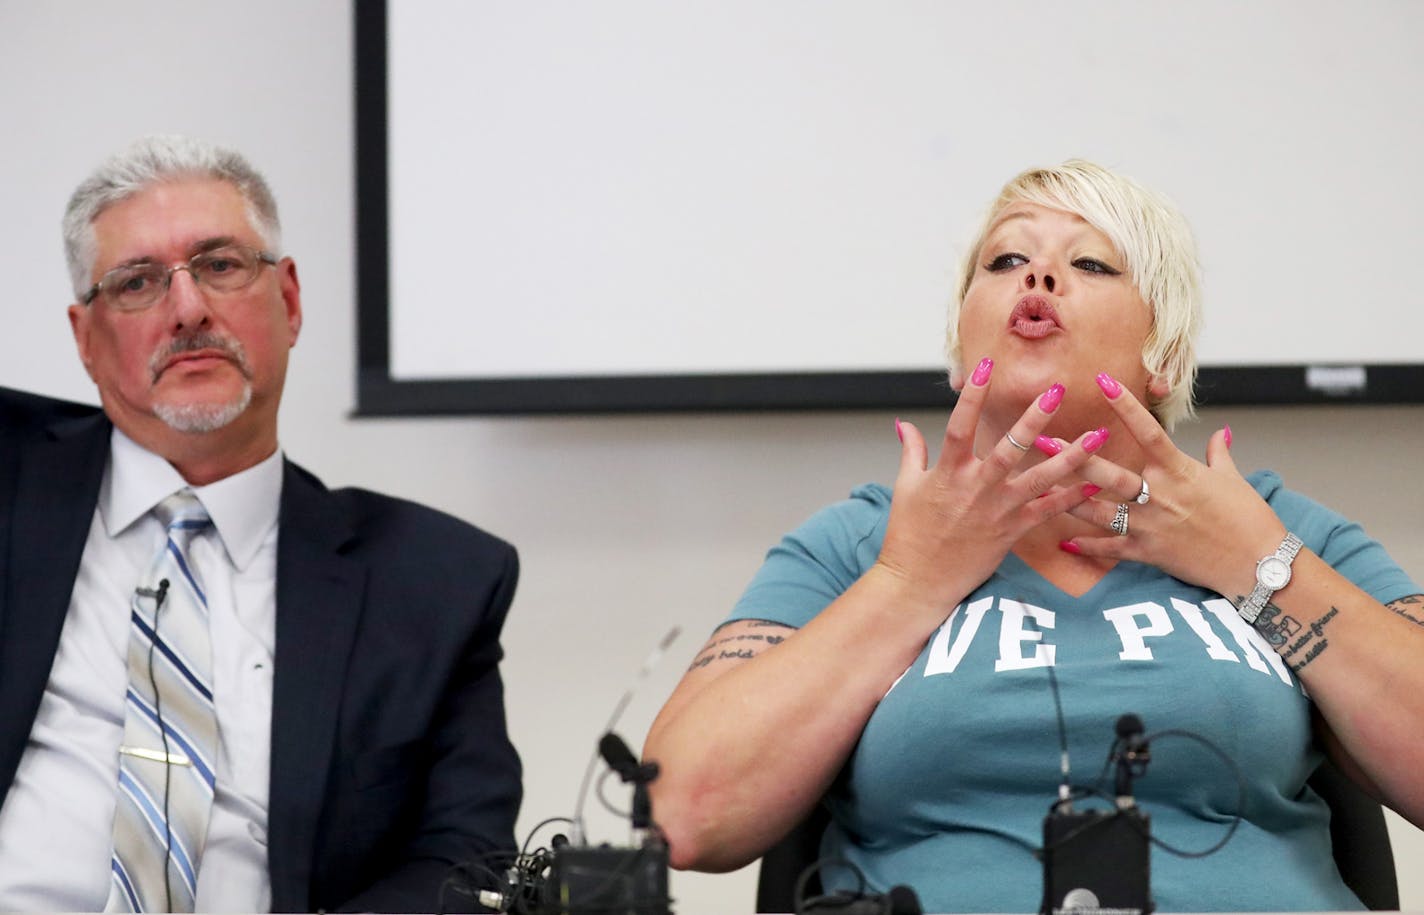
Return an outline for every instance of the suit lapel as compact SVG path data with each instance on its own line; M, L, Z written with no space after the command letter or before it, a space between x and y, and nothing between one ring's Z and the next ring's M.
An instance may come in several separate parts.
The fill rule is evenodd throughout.
M98 414L87 418L62 420L17 446L13 500L8 513L7 589L0 607L0 800L7 792L25 745L54 660L97 499L108 454L110 425Z
M311 886L315 836L331 760L350 653L359 621L365 585L365 565L341 553L355 535L330 494L313 478L289 463L285 464L278 543L275 677L273 690L268 849L274 911L308 911Z

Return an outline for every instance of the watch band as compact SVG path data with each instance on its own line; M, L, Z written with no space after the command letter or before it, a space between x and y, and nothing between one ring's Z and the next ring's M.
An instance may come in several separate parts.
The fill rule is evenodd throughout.
M1262 610L1277 590L1284 588L1291 578L1291 564L1303 545L1302 540L1289 531L1274 553L1259 560L1256 569L1256 586L1237 608L1239 614L1247 623L1254 624Z

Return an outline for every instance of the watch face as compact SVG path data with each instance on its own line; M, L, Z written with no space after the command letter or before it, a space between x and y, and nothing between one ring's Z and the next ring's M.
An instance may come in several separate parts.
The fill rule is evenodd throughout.
M1257 578L1259 582L1265 586L1274 590L1278 590L1286 585L1290 578L1290 565L1281 559L1273 556L1262 560L1259 565Z

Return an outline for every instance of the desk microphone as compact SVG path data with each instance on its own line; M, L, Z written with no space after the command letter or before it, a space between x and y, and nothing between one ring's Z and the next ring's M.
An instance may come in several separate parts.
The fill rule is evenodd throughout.
M496 888L465 892L487 908L524 915L671 915L668 887L668 857L666 843L653 820L647 785L659 775L656 762L642 762L613 730L636 691L681 631L674 626L652 651L619 700L587 765L571 819L552 818L570 823L570 837L556 836L552 848L519 853ZM601 759L621 780L634 786L632 825L642 835L632 847L616 847L605 843L594 846L586 841L582 812L594 770Z
M628 759L636 765L637 760L623 742L612 733L637 689L661 659L668 648L680 634L680 627L674 625L664 636L644 661L641 667L619 700L603 732L598 747L592 755L586 768L576 801L572 822L570 839L572 844L580 846L587 844L582 811L597 762L601 758L617 771L612 762L607 756L607 744L610 736L622 746L623 754L616 754L621 764L626 765Z

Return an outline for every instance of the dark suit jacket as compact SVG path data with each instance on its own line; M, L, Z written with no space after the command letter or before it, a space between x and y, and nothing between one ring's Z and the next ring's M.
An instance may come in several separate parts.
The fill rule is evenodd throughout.
M513 846L513 827L521 796L519 760L506 734L498 638L517 583L517 556L511 546L455 518L418 505L357 489L328 490L313 476L290 462L285 465L280 509L268 855L274 911L438 911L441 888L452 867ZM111 426L99 410L0 388L0 804L11 785L48 679L107 459ZM469 906L469 898L447 893L445 907Z

